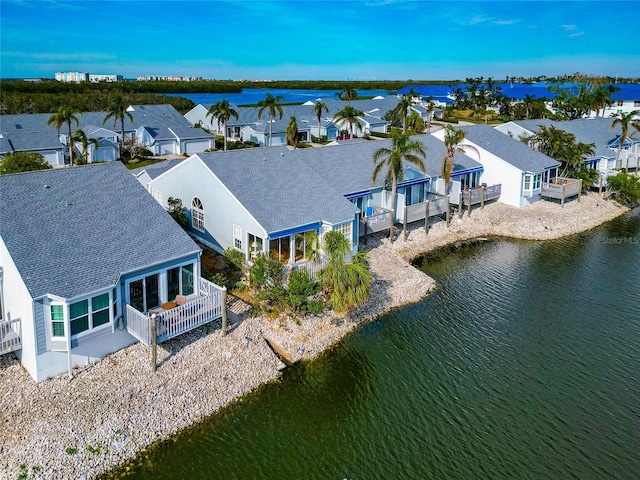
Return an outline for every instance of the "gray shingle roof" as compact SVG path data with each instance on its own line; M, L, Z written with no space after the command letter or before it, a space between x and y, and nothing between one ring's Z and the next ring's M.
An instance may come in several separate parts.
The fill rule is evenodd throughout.
M55 131L45 131L43 132L19 133L10 133L12 134L3 133L3 141L0 148L2 154L15 151L57 150L61 151L66 147L60 141L58 136Z
M197 252L199 248L127 170L119 161L109 163L0 176L0 210L2 214L0 233L30 293L34 298L48 293L67 298L71 298L114 285L120 274Z
M577 142L588 143L586 144L595 143L595 156L600 157L610 157L615 156L615 152L608 148L608 145L615 140L617 136L621 134L621 127L612 128L613 118L586 118L569 121L556 121L545 119L514 121L514 123L534 133L538 132L541 124L546 127L553 126L558 129L565 131L574 135Z
M349 220L353 218L358 209L315 172L301 161L299 155L302 151L291 151L284 147L245 149L239 151L197 154L208 167L269 233L321 221L335 223Z
M198 155L204 162L266 230L272 232L322 220L337 222L352 218L357 208L343 197L349 194L382 187L386 171L381 172L376 182L372 183L373 154L378 148L390 146L390 140L376 141L354 141L346 145L290 150L285 147L261 148ZM424 135L413 138L422 142L427 148L426 175L439 177L441 160L445 152L444 144L433 136ZM460 153L456 158L454 172L481 167L480 163Z
M125 131L130 132L143 125L156 128L175 126L191 127L191 125L171 104L166 105L133 105L130 112L133 117L133 123L125 116ZM56 127L46 125L51 114L15 114L11 115L0 115L0 131L10 133L25 133L47 131L56 132ZM103 124L107 112L85 112L76 114L79 124L72 123L72 131L79 129L88 129L93 126L103 126L116 132L120 132L120 121L112 119ZM67 127L63 126L60 133L66 133Z
M299 154L301 159L343 195L382 187L386 171L381 172L374 184L371 180L374 166L373 153L381 147L391 148L391 140L373 141L364 141L344 144L338 146L301 150ZM422 142L426 149L425 169L428 176L435 177L439 176L441 171L441 160L445 153L444 143L430 135L412 136L412 139ZM457 154L455 158L454 173L464 170L481 167L480 163L463 154ZM406 164L412 168L418 169L411 164Z
M467 132L466 138L471 142L484 149L492 153L505 161L523 171L535 173L543 172L545 169L560 165L557 161L546 155L534 150L523 143L503 133L488 125L463 126L461 129Z

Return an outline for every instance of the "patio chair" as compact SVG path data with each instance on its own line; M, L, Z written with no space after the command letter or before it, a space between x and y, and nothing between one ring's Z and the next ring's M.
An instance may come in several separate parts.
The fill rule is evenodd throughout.
M187 299L188 298L184 295L176 295L174 302L177 305L183 305L186 303Z

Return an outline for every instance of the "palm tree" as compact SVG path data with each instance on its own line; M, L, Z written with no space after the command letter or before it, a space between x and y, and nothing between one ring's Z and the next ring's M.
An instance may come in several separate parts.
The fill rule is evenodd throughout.
M386 186L391 186L391 202L392 218L390 230L390 241L393 242L394 236L394 226L396 210L396 200L397 184L404 179L403 160L416 165L423 173L425 170L424 159L426 155L426 147L419 141L411 140L410 136L400 132L396 131L392 134L391 148L382 147L374 152L373 159L375 167L373 173L372 180L375 182L382 169L386 167L387 171L384 182Z
M328 303L335 312L344 312L364 303L368 297L372 280L366 253L362 251L357 252L353 257L351 263L345 263L345 257L350 253L349 242L340 231L330 231L324 235L323 244L328 260L327 266L321 271L320 277L324 289L328 294Z
M466 137L466 132L463 130L456 130L451 125L447 125L445 132L444 141L446 150L441 162L441 175L445 182L445 194L447 197L447 204L450 200L449 195L451 175L455 162L455 153L465 153L466 149L468 148L473 150L480 155L476 147L469 145L463 145L462 143ZM450 222L450 213L448 205L446 210L447 220L447 227Z
M295 148L297 148L298 140L298 127L296 117L292 116L286 130L286 139L287 143L291 145Z
M104 126L109 119L113 119L113 126L115 127L120 120L121 128L121 135L119 141L120 152L119 153L121 157L122 153L122 147L125 137L125 116L133 123L133 117L129 111L127 110L128 106L124 101L122 96L118 95L109 102L107 114L103 120L103 124Z
M96 150L99 146L99 143L97 139L93 138L88 138L84 131L79 129L74 132L73 137L75 141L80 143L82 148L81 152L81 159L77 159L77 164L84 164L88 163L88 153L89 145L92 144Z
M522 102L525 107L526 111L526 119L528 120L530 117L530 107L535 101L535 95L527 94L526 93L522 101Z
M73 139L71 127L71 123L74 121L77 127L79 125L79 121L75 111L70 107L65 106L61 106L57 111L50 116L47 122L47 125L54 125L57 129L58 135L62 126L66 124L68 128L67 142L68 144L70 161L70 165L73 166L74 162L73 157Z
M264 111L267 110L269 114L270 119L269 126L269 146L273 145L272 144L272 128L273 120L277 112L280 120L282 119L283 113L282 106L278 103L284 101L283 96L274 96L267 92L266 98L258 103L256 108L259 108L258 113L258 118L260 119Z
M223 127L224 151L227 151L227 122L230 118L234 118L237 120L239 117L238 113L227 100L221 100L211 106L206 115L207 116L215 117L217 120L218 130L220 130L221 123Z
M315 103L313 110L313 112L318 121L318 138L321 138L320 131L321 133L321 121L323 113L324 112L328 113L329 110L326 104L319 100Z
M393 117L397 118L401 118L403 123L403 133L406 133L406 128L408 112L412 104L410 97L404 96L400 100L397 106L393 109L391 113Z
M345 123L349 125L350 133L351 138L353 138L353 127L355 124L358 128L362 128L362 125L358 117L364 115L363 111L358 110L351 106L347 105L341 110L336 113L333 118L334 123Z
M347 86L342 89L338 94L338 98L341 100L347 100L350 107L351 103L351 100L355 100L357 97L357 91L351 87Z
M621 151L623 143L626 141L629 135L629 127L632 123L635 117L639 112L637 109L626 114L621 113L615 115L616 117L612 123L612 129L619 125L621 126L622 132L619 138L619 143L617 151L616 160L616 166L620 160ZM627 158L627 164L626 168L628 172L628 155Z
M429 96L425 99L425 103L427 111L427 134L430 134L430 130L431 124L433 117L433 113L435 109L434 101L433 103L434 98L433 96Z

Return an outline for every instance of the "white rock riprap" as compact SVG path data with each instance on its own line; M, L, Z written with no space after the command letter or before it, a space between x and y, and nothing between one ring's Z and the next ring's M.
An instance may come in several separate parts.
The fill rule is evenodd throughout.
M539 240L555 238L590 229L625 212L624 208L590 193L562 208L558 204L542 201L521 210L496 203L473 211L471 217L455 218L448 229L443 222L434 223L427 236L421 227L411 228L406 242L400 239L392 244L385 238L377 237L369 240L369 257L374 280L370 298L364 306L346 315L325 314L296 321L289 319L248 318L241 310L230 314L231 329L228 336L221 337L219 325L202 327L158 346L158 372L152 374L150 348L136 344L88 366L74 371L73 380L64 375L36 384L11 354L0 357L0 478L15 479L26 469L30 478L65 479L92 478L131 458L146 447L206 418L226 405L278 376L281 363L264 340L268 338L296 360L314 358L361 324L391 309L420 300L434 288L436 282L407 263L418 255L453 242L486 236L501 236Z

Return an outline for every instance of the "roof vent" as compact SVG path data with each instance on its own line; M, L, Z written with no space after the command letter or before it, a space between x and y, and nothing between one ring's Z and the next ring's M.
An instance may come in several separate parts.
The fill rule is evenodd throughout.
M282 158L284 156L284 152L281 152L280 155Z
M46 189L50 188L51 187L47 184L45 184L44 187Z

